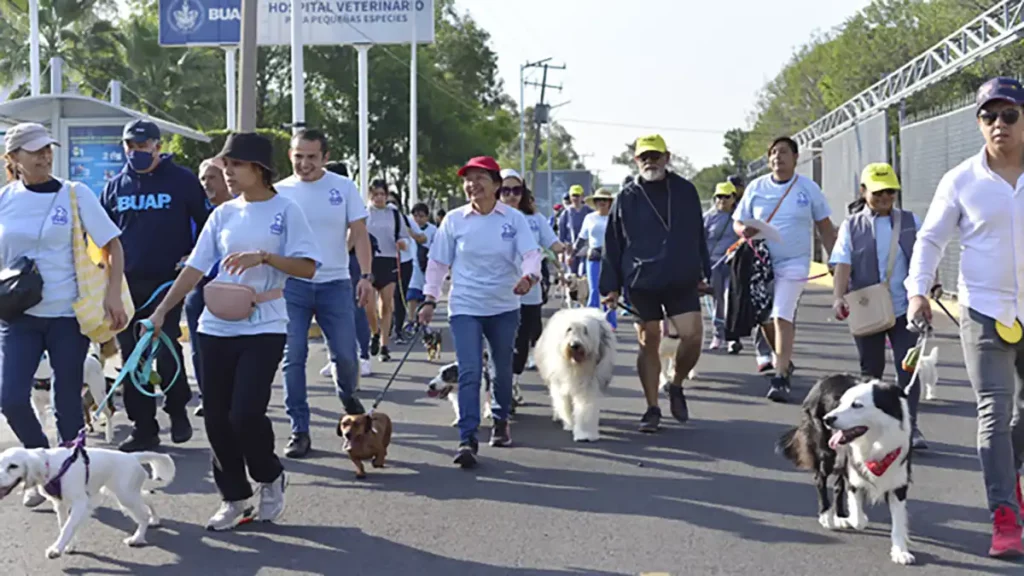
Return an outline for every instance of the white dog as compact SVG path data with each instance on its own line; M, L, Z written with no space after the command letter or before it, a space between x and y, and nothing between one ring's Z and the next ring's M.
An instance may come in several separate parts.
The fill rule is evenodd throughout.
M574 442L599 440L600 397L610 384L613 374L617 342L615 334L602 311L594 308L561 309L550 319L537 342L536 357L538 371L550 390L554 420L562 422L564 429L573 432Z
M37 490L54 504L60 531L59 537L46 551L47 558L57 558L67 550L76 532L97 505L101 493L113 495L125 513L137 523L136 532L123 541L130 546L144 546L147 527L159 525L159 519L151 506L144 503L142 489L144 481L150 478L167 483L172 482L176 467L170 456L148 452L128 453L98 448L87 448L88 466L80 453L61 476L62 465L76 454L76 448L26 449L18 447L5 450L0 456L0 498L7 496L20 484L24 484L26 490ZM152 476L146 472L143 462L152 467Z
M108 394L107 381L104 371L101 348L99 344L94 343L86 356L83 367L84 379L82 395L83 399L83 411L85 422L90 431L94 431L93 422L93 412ZM105 431L105 439L108 444L113 442L114 427L112 421L115 411L113 399L104 407L102 414ZM36 380L52 380L53 376L52 368L49 362L48 353L44 352L34 376ZM48 403L44 406L39 406L33 403L33 408L41 424L45 428L47 424L47 416L53 409Z
M675 360L679 343L679 336L673 325L667 318L662 321L662 336L659 346L659 355L661 364L660 383L659 390L663 393L667 393L667 389L673 378L675 373ZM688 379L693 380L697 379L699 375L695 366L688 374Z
M936 391L939 379L938 370L938 347L934 347L928 355L921 355L917 362L918 378L925 391L925 396L926 400L933 400L937 398Z

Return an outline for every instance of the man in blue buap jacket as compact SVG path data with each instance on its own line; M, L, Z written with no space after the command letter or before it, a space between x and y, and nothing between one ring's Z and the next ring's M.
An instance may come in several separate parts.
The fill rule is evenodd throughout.
M125 254L125 275L136 310L135 318L147 318L161 299L162 294L177 275L180 263L191 251L194 245L193 226L199 231L205 224L208 214L204 189L197 177L188 170L175 164L169 154L161 154L161 132L155 123L143 119L130 121L124 128L123 141L127 162L122 171L107 183L100 199L109 216L122 231L121 238ZM184 370L173 383L177 364L170 351L163 347L157 358L157 375L166 394L164 408L171 420L171 438L174 443L186 443L193 435L186 408L192 396ZM125 409L134 426L130 437L118 447L125 452L152 450L159 445L159 426L156 419L156 400L139 392L133 385L124 386ZM181 360L182 352L179 342L182 305L178 304L168 315L163 330L174 343L173 353ZM136 346L138 334L133 324L118 335L118 343L125 363Z
M688 410L682 386L683 379L696 364L701 351L703 330L700 297L710 291L707 281L711 274L711 265L704 229L701 203L697 190L690 181L666 169L671 156L661 135L640 137L636 142L635 160L641 173L618 194L609 215L599 285L605 303L614 307L624 290L635 313L640 347L637 366L648 407L641 420L640 431L652 433L658 430L662 418L658 400L659 375L661 371L659 352L662 320L667 317L679 334L674 375L669 387L672 416L682 423L688 419Z

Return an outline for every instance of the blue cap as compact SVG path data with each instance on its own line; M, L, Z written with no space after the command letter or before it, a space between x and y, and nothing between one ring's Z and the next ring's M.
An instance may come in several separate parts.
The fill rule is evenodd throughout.
M159 127L154 123L150 121L142 119L137 119L129 122L125 125L123 133L123 141L129 141L144 142L150 140L158 140L162 137Z
M979 89L976 96L976 110L979 111L986 105L991 102L997 100L1005 101L1016 105L1020 105L1024 104L1024 88L1018 80L1007 77L997 77L989 80L982 85Z

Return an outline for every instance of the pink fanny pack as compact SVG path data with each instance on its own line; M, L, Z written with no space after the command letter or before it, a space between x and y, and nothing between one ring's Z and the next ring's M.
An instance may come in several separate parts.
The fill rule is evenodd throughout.
M283 297L283 289L277 289L258 293L251 287L246 285L222 282L211 282L204 287L204 298L206 308L215 316L221 319L231 321L238 321L247 319L259 304L278 299Z

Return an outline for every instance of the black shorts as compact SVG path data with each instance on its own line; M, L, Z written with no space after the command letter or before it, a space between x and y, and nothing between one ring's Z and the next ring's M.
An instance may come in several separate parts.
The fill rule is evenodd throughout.
M397 281L397 269L399 261L396 257L388 257L376 256L372 262L372 272L374 279L373 285L375 289L380 290Z
M673 317L685 313L701 311L700 297L695 286L690 288L677 288L652 291L630 290L628 296L629 303L641 321L646 322L659 321L667 317Z

